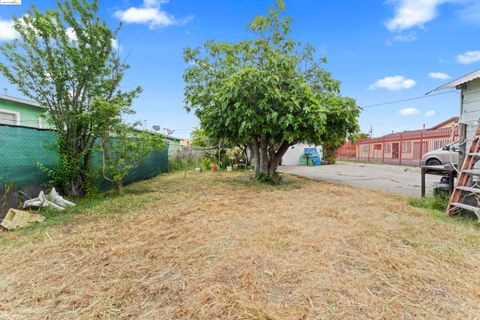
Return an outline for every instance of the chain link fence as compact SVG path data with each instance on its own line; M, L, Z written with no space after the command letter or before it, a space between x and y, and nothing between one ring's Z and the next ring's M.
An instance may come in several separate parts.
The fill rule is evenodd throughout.
M58 157L56 149L57 139L57 133L52 130L0 124L0 218L8 207L12 207L15 202L20 202L17 195L12 197L11 193L21 193L25 197L37 196L39 190L49 181L46 173L40 169L39 164L47 168L54 168L58 163ZM140 165L132 169L124 179L125 184L153 177L162 172L168 172L168 142L162 150L155 151L148 155ZM100 189L106 189L112 187L112 183L101 178L101 154L95 151L92 158L92 170L97 176L96 181Z
M24 127L4 125L0 125L0 182L4 183L13 183L18 186L30 184L41 184L48 181L48 177L38 166L39 163L47 167L52 167L57 164L58 158L55 148L57 141L57 135L54 131Z

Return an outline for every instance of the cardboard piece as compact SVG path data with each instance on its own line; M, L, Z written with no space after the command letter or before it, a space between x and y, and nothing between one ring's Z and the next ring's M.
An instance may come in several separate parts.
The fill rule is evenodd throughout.
M46 218L38 214L32 213L26 211L14 209L10 209L5 217L0 224L3 227L8 230L12 230L26 226L30 223L35 222L43 222Z

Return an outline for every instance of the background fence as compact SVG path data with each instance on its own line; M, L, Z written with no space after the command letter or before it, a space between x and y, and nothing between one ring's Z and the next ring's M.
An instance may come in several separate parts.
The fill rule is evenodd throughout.
M207 148L203 147L180 145L176 145L174 144L169 147L169 170L174 171L179 170L183 170L194 167L199 167L205 170L209 170L210 163L217 162L215 159L218 159L218 148L214 147Z
M431 130L421 130L391 134L382 137L363 140L354 144L350 143L345 144L337 150L337 160L369 162L378 162L399 165L420 166L422 157L426 153L443 147L457 140L458 140L458 126L451 128L446 128Z
M56 150L57 136L56 132L51 130L7 125L0 125L0 220L4 217L9 208L16 207L24 200L37 196L40 190L44 190L45 185L48 181L48 176L39 168L39 164L50 169L58 164L58 156ZM162 172L168 172L168 141L161 151L155 151L148 155L140 165L132 169L124 179L125 184L153 177ZM112 183L102 178L101 173L101 154L95 151L92 157L92 169L96 177L96 182L101 189L106 189L112 187Z
M57 136L56 132L51 130L5 125L0 125L0 190L6 183L12 183L16 186L32 185L40 185L48 182L48 176L39 168L38 163L48 168L57 166L58 158L56 150ZM168 171L168 143L163 150L153 152L137 167L131 170L124 180L127 183L152 177L162 172ZM98 174L98 183L100 187L106 188L110 186L110 183L100 178L101 162L101 158L99 153L94 153L92 161L93 172Z

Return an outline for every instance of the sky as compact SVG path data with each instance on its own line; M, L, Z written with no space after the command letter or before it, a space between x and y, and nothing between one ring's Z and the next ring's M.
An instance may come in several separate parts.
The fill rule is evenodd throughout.
M287 9L285 13L294 19L292 37L297 41L314 45L319 57L327 57L328 63L323 67L342 83L341 94L356 99L358 105L364 107L359 120L363 132L373 131L373 137L397 131L420 129L424 124L429 127L459 114L459 94L453 90L442 91L440 95L390 104L385 103L419 97L439 86L480 68L480 0L340 0L330 1L308 0L286 0ZM195 115L184 110L182 76L186 67L182 56L183 48L201 46L206 40L239 41L252 36L245 27L255 16L266 12L274 0L124 0L114 1L100 0L99 14L112 29L123 23L117 42L130 67L121 88L128 89L141 85L143 92L133 105L137 112L130 120L146 121L148 127L154 125L174 130L174 136L187 138L198 123ZM12 15L22 16L32 3L42 10L55 7L55 0L23 0L20 6L0 5L0 43L17 37L10 24ZM0 74L0 93L6 89L9 95L22 95Z

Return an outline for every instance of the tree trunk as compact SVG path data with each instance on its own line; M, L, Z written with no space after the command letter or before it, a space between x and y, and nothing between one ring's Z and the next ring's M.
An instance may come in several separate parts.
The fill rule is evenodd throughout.
M116 182L116 184L117 194L121 196L122 194L123 196L123 184L122 180L120 180Z
M335 148L328 145L324 145L323 148L323 156L324 160L326 160L328 164L335 164L336 162L336 150Z
M267 138L264 134L260 139L259 157L260 159L260 172L263 174L267 174L268 177L268 174L269 169L268 140Z
M80 175L72 179L71 185L72 195L76 197L80 197L83 196L84 184L83 177Z
M259 148L259 144L256 138L255 138L252 143L252 148L253 156L255 171L255 178L257 178L260 171L260 159Z
M56 186L60 188L65 194L77 197L83 196L88 190L88 186L90 182L91 151L85 152L84 148L85 144L80 141L70 142L71 137L67 136L60 137L59 141L58 150L60 161L59 165L56 171L54 182Z
M280 161L290 146L290 144L286 142L283 142L276 152L273 152L270 159L268 167L269 167L269 171L268 174L270 178L274 178L273 177L277 171Z
M251 145L255 162L255 180L260 180L269 182L273 182L279 165L280 160L289 148L290 144L284 141L276 151L274 145L269 146L268 141L269 143L267 136L262 136L259 143L255 138Z

